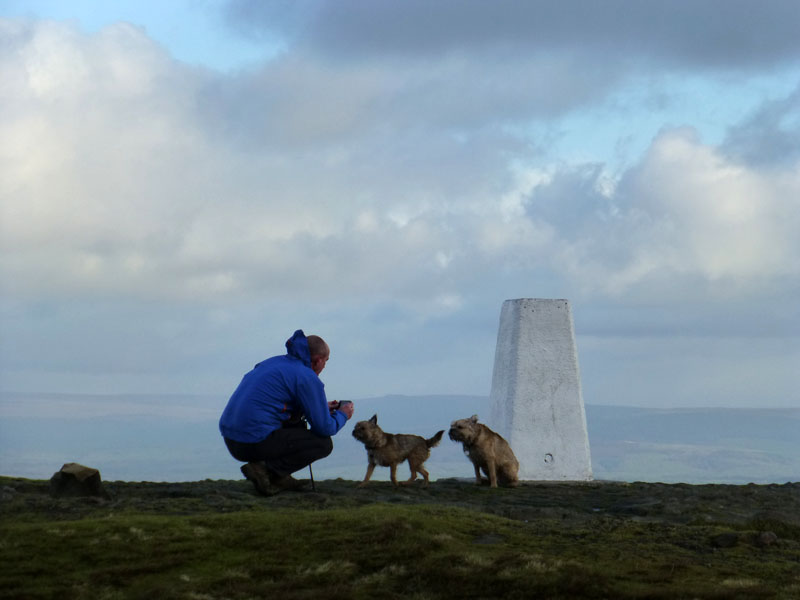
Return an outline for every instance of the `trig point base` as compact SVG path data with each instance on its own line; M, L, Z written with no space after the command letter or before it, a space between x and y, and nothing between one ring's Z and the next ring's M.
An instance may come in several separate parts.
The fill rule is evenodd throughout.
M520 463L519 478L523 480L561 480L584 481L593 479L584 405L582 396L572 316L569 301L561 299L517 299L505 301L502 307L497 341L491 393L491 427L507 439Z

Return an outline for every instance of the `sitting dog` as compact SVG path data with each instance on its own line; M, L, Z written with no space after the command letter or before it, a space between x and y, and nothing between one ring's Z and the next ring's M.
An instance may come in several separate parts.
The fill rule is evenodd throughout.
M498 487L498 482L504 486L513 487L518 486L518 474L519 464L508 442L501 436L483 424L478 423L478 415L474 415L470 418L457 420L452 422L448 434L451 440L463 443L463 450L473 464L476 478L476 482L479 486L486 481L481 476L481 470L488 476L490 486L494 488Z
M377 415L374 415L370 420L357 422L351 434L365 445L368 455L368 468L364 479L359 486L365 486L371 477L376 465L389 466L391 480L394 485L398 485L396 478L397 466L407 459L412 475L406 483L413 482L419 472L424 478L424 486L429 484L429 473L424 469L423 464L428 458L430 454L430 448L437 446L443 435L443 429L427 440L420 436L409 434L392 434L386 433L377 425Z

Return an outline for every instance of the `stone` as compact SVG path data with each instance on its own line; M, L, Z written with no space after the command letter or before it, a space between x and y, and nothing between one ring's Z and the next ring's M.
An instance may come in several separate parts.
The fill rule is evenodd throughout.
M508 441L520 464L519 480L566 481L587 481L593 479L584 405L582 395L572 315L568 299L516 299L505 301L502 306L497 341L491 391L491 427Z
M55 473L50 480L50 495L57 498L66 497L94 497L110 499L110 495L103 487L99 470L76 463L67 463L62 466L61 470Z

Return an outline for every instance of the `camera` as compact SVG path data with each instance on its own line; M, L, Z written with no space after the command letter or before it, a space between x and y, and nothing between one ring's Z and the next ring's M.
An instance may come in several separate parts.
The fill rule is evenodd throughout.
M338 402L338 409L340 409L349 404L353 404L353 401L343 400Z

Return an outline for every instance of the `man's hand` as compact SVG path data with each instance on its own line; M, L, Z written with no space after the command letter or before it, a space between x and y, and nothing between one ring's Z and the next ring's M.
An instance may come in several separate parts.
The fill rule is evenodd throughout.
M328 401L328 406L331 413L335 410L337 410L346 416L348 420L351 418L354 412L354 406L352 401L347 401L343 402L337 401Z
M354 404L351 402L346 402L340 404L337 410L342 413L346 416L348 420L353 416L354 410Z

